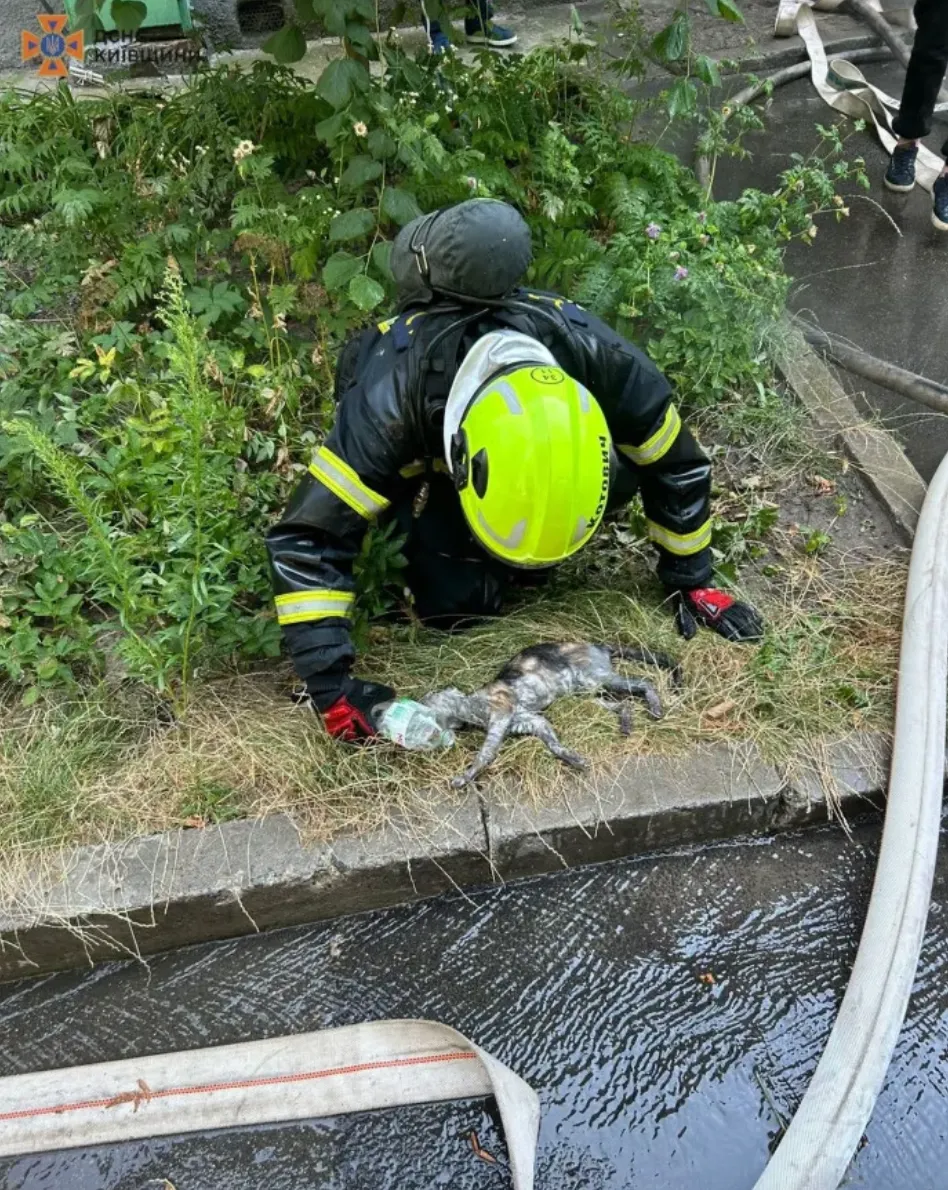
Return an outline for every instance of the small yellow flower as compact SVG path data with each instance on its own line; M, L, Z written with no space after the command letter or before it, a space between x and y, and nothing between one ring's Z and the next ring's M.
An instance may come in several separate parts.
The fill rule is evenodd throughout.
M254 153L256 147L251 140L241 140L233 150L233 160L239 163Z
M366 137L368 134L368 129L365 123L360 120L353 125L353 130L356 136L362 138Z

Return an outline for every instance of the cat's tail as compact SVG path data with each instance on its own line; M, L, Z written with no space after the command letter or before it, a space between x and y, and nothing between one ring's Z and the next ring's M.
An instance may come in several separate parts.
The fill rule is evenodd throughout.
M680 662L664 651L653 650L648 648L619 645L607 645L606 648L613 659L650 665L668 671L675 686L680 687L683 683L683 672Z

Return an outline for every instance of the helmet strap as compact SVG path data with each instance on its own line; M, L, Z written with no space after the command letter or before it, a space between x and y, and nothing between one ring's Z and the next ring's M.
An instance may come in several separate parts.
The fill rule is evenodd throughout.
M438 210L430 214L413 233L409 246L410 250L415 258L416 265L421 276L427 283L430 273L426 251L425 240L434 222L443 211Z
M451 472L456 492L462 492L469 484L469 455L467 434L463 429L459 429L452 437L451 444Z

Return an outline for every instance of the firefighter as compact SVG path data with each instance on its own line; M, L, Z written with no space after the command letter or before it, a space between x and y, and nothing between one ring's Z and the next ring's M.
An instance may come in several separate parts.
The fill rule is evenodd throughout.
M368 527L380 518L393 518L406 536L407 579L416 612L426 622L447 628L500 612L510 584L534 582L590 542L605 512L622 505L640 490L661 579L674 602L680 632L689 639L701 624L736 642L760 639L763 624L754 609L711 585L710 464L677 411L669 384L646 356L590 313L560 296L519 286L532 257L529 228L514 209L496 200L472 200L416 219L397 236L391 259L401 301L399 313L364 332L342 350L336 376L337 420L293 495L283 518L267 535L278 619L298 674L331 735L350 741L374 735L373 710L395 696L390 688L354 676L351 618L355 596L353 565Z

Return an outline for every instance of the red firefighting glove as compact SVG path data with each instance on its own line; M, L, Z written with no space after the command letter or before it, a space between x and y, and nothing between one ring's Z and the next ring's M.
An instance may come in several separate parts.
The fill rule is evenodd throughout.
M312 693L311 697L316 708L320 714L327 731L333 738L348 742L355 742L367 739L377 734L374 713L380 706L395 699L395 691L383 685L347 676L343 680L342 691Z
M722 590L713 588L700 588L691 590L681 590L675 593L674 600L677 627L681 635L688 641L696 635L699 623L715 631L728 640L735 642L745 642L761 640L764 630L763 621L755 609L749 605L738 601Z

